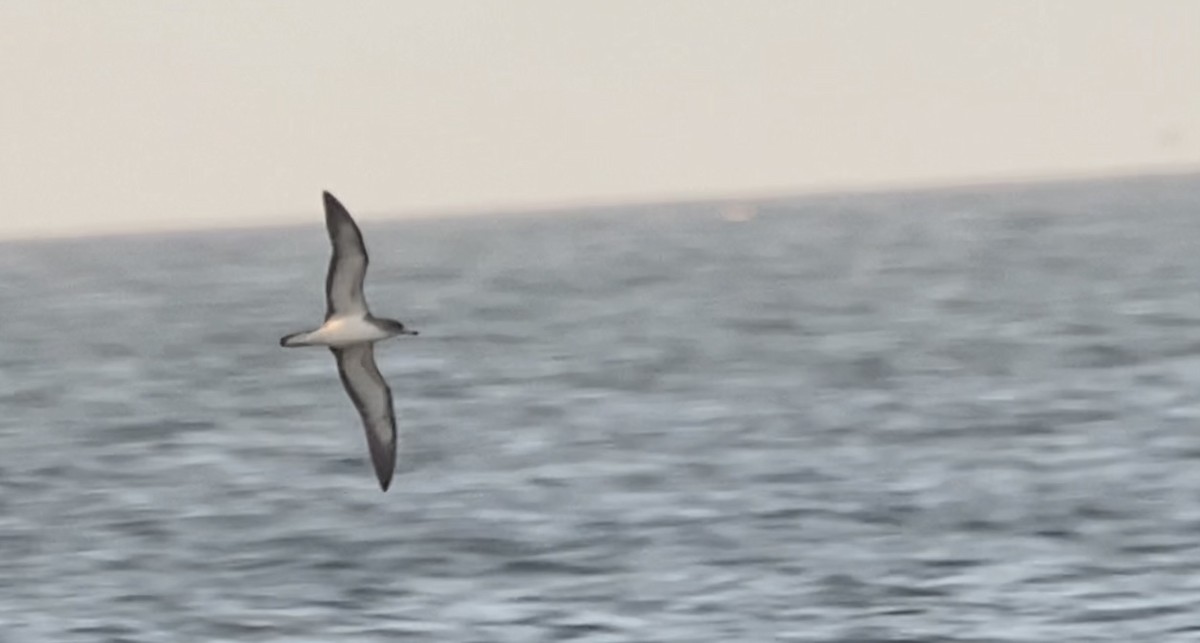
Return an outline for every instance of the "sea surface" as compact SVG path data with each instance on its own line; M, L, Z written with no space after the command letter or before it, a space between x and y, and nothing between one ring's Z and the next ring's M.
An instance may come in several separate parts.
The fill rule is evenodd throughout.
M320 323L328 245L315 191L311 225L289 228L0 243L0 642L732 642L1183 642L1200 636L1200 177L789 198L745 204L695 203L431 220L361 220L372 258L366 291L375 313L399 318L422 334L378 345L378 361L393 389L402 438L399 471L391 491L381 494L370 467L361 428L326 349L280 349L278 337Z

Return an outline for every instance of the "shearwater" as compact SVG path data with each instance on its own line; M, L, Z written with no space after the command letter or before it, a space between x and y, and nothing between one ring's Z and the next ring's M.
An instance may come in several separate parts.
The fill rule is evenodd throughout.
M397 438L391 390L379 371L374 358L374 342L402 335L418 335L417 331L408 329L399 321L374 317L369 310L363 294L363 284L369 261L360 230L346 209L333 195L326 191L324 197L326 227L332 244L332 253L326 280L326 314L323 324L315 330L293 333L281 338L280 345L285 347L328 346L335 356L341 381L363 421L369 451L381 489L386 492L391 482L395 467Z

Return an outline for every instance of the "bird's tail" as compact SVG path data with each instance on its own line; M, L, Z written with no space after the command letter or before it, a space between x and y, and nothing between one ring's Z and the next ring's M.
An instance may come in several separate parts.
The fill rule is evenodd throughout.
M310 342L305 341L310 332L306 331L289 334L280 339L280 346L285 347L297 347L311 345Z

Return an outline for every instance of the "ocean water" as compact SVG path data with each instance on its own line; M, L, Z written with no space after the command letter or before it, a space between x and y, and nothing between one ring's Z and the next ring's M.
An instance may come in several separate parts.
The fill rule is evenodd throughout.
M54 641L829 642L1200 641L1200 178L1184 178L776 200L742 207L690 204L446 220L362 222L373 260L366 287L373 309L422 331L379 346L378 362L393 387L402 438L400 471L390 493L378 492L360 428L327 350L281 350L277 338L320 321L327 246L316 195L311 226L286 229L0 243L0 642Z

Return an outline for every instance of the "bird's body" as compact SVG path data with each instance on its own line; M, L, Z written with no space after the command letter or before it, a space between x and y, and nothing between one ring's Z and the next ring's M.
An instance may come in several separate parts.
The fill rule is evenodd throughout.
M360 343L380 341L396 335L385 328L378 325L369 316L343 315L329 318L318 329L289 336L288 341L283 345L288 347L316 345L334 347L344 347Z
M363 283L368 263L368 259L359 229L341 203L329 193L324 192L326 226L333 246L333 250L326 281L326 318L318 329L290 334L280 339L283 347L328 346L335 356L341 381L362 419L372 460L381 488L387 491L395 469L396 433L391 391L379 372L374 359L373 344L392 337L417 334L396 320L377 318L370 314L363 295Z

